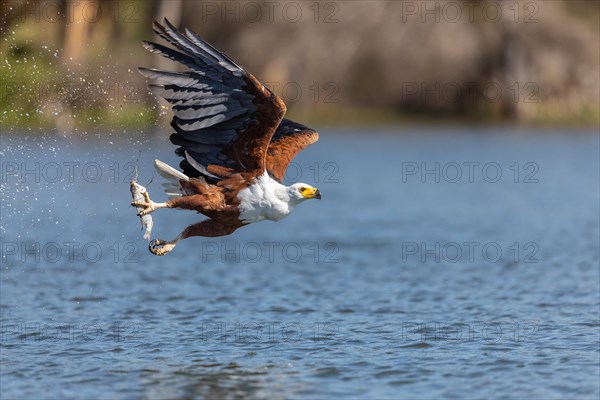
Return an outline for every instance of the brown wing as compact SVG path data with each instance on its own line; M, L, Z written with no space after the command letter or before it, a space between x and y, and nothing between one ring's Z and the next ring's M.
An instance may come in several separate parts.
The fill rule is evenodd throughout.
M291 161L298 153L311 144L315 143L318 139L318 133L312 129L290 120L283 119L272 138L268 148L266 159L266 167L268 172L273 178L282 183L288 166Z
M174 115L171 125L177 132L170 136L171 143L179 146L175 153L184 158L180 164L185 174L191 177L202 176L210 182L222 180L236 173L249 173L244 175L256 176L264 171L267 148L286 110L283 101L225 55L192 32L186 29L185 34L178 32L165 18L165 26L154 22L154 31L162 38L174 46L177 50L154 43L144 42L145 48L184 65L189 68L186 72L171 72L140 68L140 72L158 83L149 85L153 92L171 102Z

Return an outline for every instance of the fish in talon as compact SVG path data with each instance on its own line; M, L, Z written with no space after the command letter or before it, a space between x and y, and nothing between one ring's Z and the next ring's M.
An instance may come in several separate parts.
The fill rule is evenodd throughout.
M140 221L142 226L142 230L146 229L145 230L143 238L146 240L150 240L151 233L153 225L153 221L152 217L149 213L144 215L140 215L141 212L145 210L145 208L134 204L145 203L149 197L147 193L147 189L143 186L139 184L136 180L132 180L130 184L130 189L132 196L133 201L132 203L136 208L140 217Z

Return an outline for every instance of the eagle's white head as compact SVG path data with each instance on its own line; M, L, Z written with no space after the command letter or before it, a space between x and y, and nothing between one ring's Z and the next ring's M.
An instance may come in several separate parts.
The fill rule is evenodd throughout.
M321 199L321 194L319 190L315 188L310 185L303 183L296 183L288 187L288 192L290 199L296 203L299 203L305 200L310 199Z
M266 172L255 181L255 182L239 192L237 197L240 201L238 208L240 212L239 219L245 224L266 220L278 221L291 213L295 206L304 201L313 198L320 199L321 195L320 191L310 185L302 183L296 183L290 186L286 186L271 178Z

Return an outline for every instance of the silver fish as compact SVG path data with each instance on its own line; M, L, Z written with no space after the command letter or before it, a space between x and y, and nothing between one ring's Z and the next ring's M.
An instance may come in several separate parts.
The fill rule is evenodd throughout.
M146 200L143 193L147 193L147 189L143 186L139 184L136 180L132 180L130 184L130 189L132 196L134 202L145 202ZM148 215L140 216L140 220L143 230L145 226L145 232L143 238L146 240L150 240L151 232L153 225L153 220L150 214L146 214ZM144 208L140 207L136 207L138 212L142 211Z

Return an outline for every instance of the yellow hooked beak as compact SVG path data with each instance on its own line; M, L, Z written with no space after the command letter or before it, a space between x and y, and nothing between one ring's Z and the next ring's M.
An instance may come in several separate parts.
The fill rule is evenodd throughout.
M321 194L319 190L313 187L306 187L301 193L304 197L308 199L315 198L320 200L321 198Z

